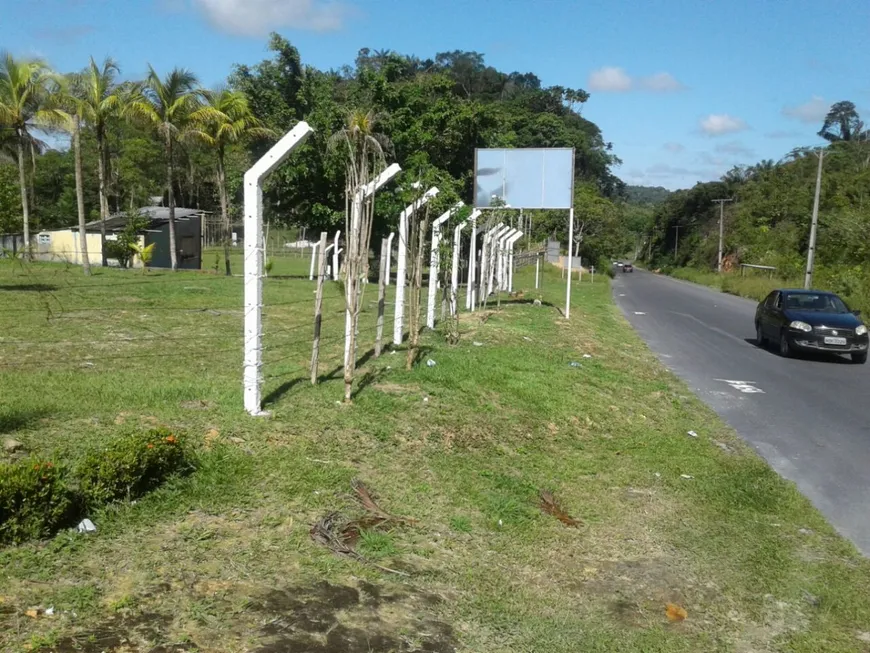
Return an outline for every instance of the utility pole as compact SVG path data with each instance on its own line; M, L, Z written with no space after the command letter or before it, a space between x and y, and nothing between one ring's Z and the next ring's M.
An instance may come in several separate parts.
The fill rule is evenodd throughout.
M810 289L812 284L812 280L814 268L814 259L819 210L824 150L820 148L817 153L819 159L816 182L809 243L806 270L804 284L804 289Z
M714 199L712 203L719 203L720 208L719 229L718 263L717 269L719 273L723 273L723 252L724 230L724 203L733 201L733 199Z
M678 253L679 230L681 226L682 225L676 225L672 227L672 228L676 230L674 254L675 262L676 264L676 260Z

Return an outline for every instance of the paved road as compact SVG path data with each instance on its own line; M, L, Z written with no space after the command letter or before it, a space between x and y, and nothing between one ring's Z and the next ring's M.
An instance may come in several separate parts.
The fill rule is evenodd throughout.
M666 366L688 383L694 392L740 433L782 476L792 480L844 536L850 538L865 555L870 555L870 365L853 365L844 358L786 359L754 345L754 319L755 303L661 276L639 271L619 275L613 285L615 299L631 323Z

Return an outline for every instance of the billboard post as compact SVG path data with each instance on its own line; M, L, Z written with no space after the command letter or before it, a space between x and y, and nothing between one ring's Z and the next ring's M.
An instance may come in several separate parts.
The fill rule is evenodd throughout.
M573 266L574 209L573 196L575 152L573 148L477 148L475 152L474 208L487 209L502 206L518 209L554 209L567 210L569 214L568 237L568 279L566 293L565 318L570 318L571 278ZM487 259L486 241L484 237L484 248L481 262L483 267Z

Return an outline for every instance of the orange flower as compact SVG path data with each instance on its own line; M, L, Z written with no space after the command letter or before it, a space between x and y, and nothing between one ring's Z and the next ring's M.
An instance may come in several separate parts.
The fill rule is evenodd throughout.
M49 468L53 468L54 465L53 464L49 462L50 463L46 463L46 467Z
M40 469L40 465L38 464L36 464L33 469L35 470L39 470Z
M176 442L177 440L175 436L173 435L168 435L170 436L166 437L166 441L171 444Z
M147 446L148 449L153 449L154 445L152 443L148 443Z

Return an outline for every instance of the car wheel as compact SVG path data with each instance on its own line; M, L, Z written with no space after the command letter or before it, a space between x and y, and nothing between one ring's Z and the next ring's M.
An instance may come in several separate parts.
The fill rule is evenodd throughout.
M760 347L764 347L766 343L766 340L764 336L762 328L760 323L756 323L756 344Z
M862 353L855 353L851 354L851 358L854 364L866 364L868 357L867 351Z
M783 332L780 337L779 349L781 357L788 358L792 357L792 349L787 336L785 332Z

